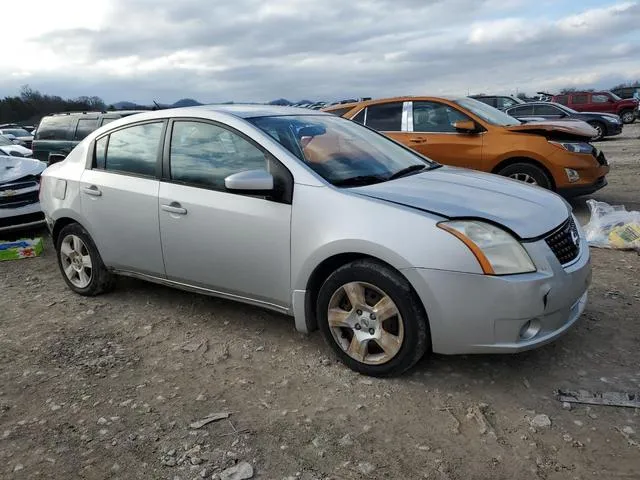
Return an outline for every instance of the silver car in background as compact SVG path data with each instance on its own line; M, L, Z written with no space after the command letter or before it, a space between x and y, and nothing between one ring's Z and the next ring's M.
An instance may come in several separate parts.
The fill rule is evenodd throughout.
M319 328L339 357L354 370L374 376L396 375L413 366L427 351L450 354L524 351L553 341L575 323L585 307L591 270L588 245L567 203L554 193L497 176L440 165L361 125L325 113L285 107L235 105L195 107L145 113L111 123L87 136L64 161L49 167L44 173L40 201L56 246L59 267L68 286L81 295L95 295L112 288L114 274L127 275L170 286L236 300L292 315L297 329L306 333Z

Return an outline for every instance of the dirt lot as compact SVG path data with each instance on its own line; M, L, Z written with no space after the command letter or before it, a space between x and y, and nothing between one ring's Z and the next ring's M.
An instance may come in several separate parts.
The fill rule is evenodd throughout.
M434 356L424 360L405 377L381 381L356 375L335 361L317 333L307 337L295 332L292 319L250 307L121 278L114 293L89 300L70 293L59 274L50 242L42 258L0 263L0 478L118 478L187 479L212 478L237 463L250 462L256 479L526 479L640 478L640 409L581 406L566 411L553 395L558 388L640 392L640 255L592 249L594 272L590 303L580 324L554 345L518 356ZM640 210L640 123L626 128L624 136L600 143L613 165L608 186L592 198ZM195 430L189 424L215 412L230 412L230 417ZM548 415L551 425L532 427L531 420L538 414ZM582 199L573 202L584 221L589 217Z

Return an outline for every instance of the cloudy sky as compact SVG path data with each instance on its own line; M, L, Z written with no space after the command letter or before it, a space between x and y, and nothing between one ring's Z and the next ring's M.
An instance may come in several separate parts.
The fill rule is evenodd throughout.
M124 100L150 104L153 99L165 103L189 96L204 102L235 101L265 101L281 97L296 100L303 98L328 100L357 96L389 96L403 94L455 94L552 90L563 87L608 87L623 81L640 79L640 0L167 0L30 0L27 8L18 7L16 21L3 21L3 33L11 42L4 48L0 95L15 95L24 83L42 92L66 96L97 95L109 102Z

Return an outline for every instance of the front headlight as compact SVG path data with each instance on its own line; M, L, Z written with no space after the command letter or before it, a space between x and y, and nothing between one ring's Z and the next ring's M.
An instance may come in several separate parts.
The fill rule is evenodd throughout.
M564 149L573 153L591 154L593 150L593 146L588 143L584 142L565 142L549 141L549 143Z
M614 117L604 116L605 120L611 123L615 123L616 124L621 123L621 120L618 118Z
M467 246L477 258L485 274L494 275L499 275L525 273L537 271L534 264L522 245L511 235L505 231L493 225L481 221L469 220L439 222L438 227L447 231L455 236Z

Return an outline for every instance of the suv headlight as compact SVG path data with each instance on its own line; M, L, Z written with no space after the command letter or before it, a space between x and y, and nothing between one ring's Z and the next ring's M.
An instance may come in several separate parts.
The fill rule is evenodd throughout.
M565 142L549 141L549 143L564 149L573 153L591 154L593 150L593 146L588 143L584 142Z
M464 243L476 257L481 266L484 273L491 275L498 275L527 273L536 271L534 264L526 251L518 241L509 233L493 225L481 221L469 220L439 222L438 227L447 231L455 236Z

